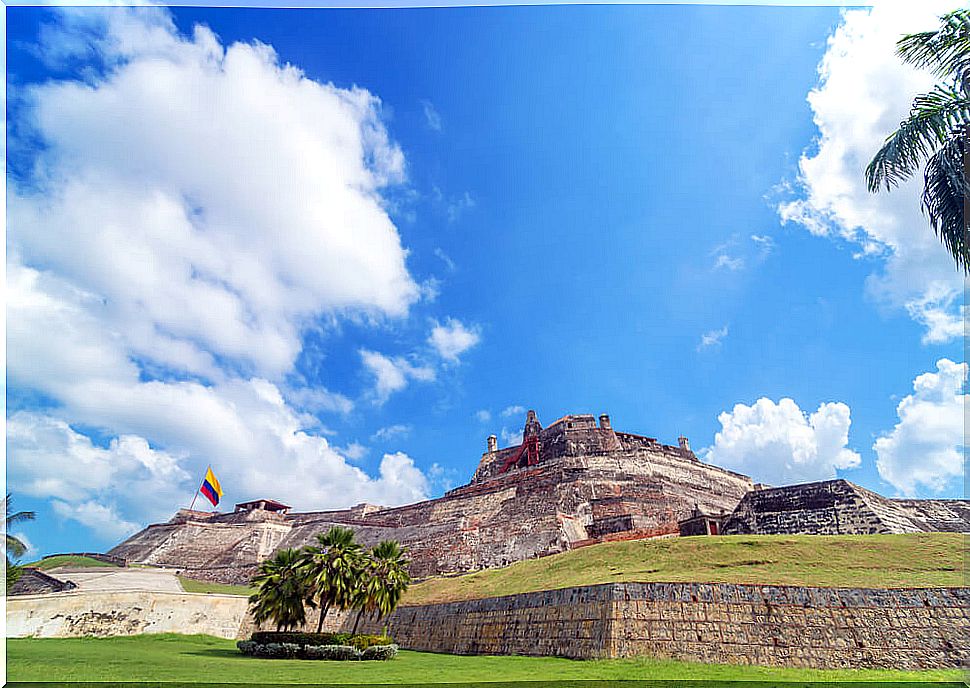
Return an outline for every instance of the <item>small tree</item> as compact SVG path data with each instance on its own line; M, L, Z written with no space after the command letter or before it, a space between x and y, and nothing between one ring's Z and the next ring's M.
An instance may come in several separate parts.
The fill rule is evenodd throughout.
M11 514L12 497L8 492L3 499L5 518L5 590L9 590L19 577L23 569L14 561L25 554L27 550L26 544L17 537L10 534L11 527L21 522L34 520L36 515L34 511L22 511Z
M395 610L410 582L408 567L409 562L405 557L405 552L398 542L391 540L386 540L373 547L368 554L366 567L363 571L363 582L356 597L358 612L352 632L356 633L361 616L365 613L376 613L378 619L382 619Z
M303 567L304 560L299 550L293 549L281 549L274 556L260 564L259 571L250 581L258 589L249 599L254 619L258 625L269 619L276 623L276 630L286 630L304 625L306 621L305 604L309 597L309 588ZM313 606L313 601L309 598L309 603Z
M317 628L318 633L322 631L323 621L331 608L348 609L353 605L356 595L356 587L360 585L361 547L355 540L354 530L333 525L327 533L317 535L317 546L306 547L303 554L303 566L310 595L320 607L320 615Z

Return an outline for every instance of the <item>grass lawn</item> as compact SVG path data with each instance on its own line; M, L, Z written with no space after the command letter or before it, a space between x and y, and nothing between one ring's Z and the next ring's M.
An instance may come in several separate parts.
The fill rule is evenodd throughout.
M686 679L723 681L738 680L807 681L961 681L961 670L902 672L881 670L829 671L693 664L645 659L579 661L549 657L460 656L402 651L396 659L386 662L343 662L257 659L239 654L234 641L205 636L184 636L167 634L109 638L7 639L7 677L9 681L139 681L289 684L296 683L386 683L409 684L530 681Z
M26 565L32 567L42 570L48 570L63 567L108 567L117 568L116 564L111 563L85 556L69 555L54 555Z
M249 596L255 590L247 586L217 583L206 581L201 581L189 578L179 575L178 579L184 591L192 593L211 593L231 595Z
M599 544L543 558L518 562L507 567L452 577L440 577L412 585L401 604L411 605L487 597L610 582L715 582L843 587L952 587L968 585L963 563L964 534L920 533L916 534L833 536L732 536L656 539Z

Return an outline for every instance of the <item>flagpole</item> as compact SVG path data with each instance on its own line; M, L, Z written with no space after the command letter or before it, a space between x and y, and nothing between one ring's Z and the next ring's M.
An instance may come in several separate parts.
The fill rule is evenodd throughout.
M202 483L200 483L194 495L191 503L188 510L190 511L192 510L199 493L201 489ZM211 469L211 464L207 466L207 473L210 467ZM205 479L204 477L203 483Z

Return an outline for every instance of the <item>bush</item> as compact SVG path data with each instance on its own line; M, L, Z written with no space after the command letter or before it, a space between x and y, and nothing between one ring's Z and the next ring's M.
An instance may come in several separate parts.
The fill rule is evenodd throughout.
M267 631L259 631L252 634L251 641L260 644L276 644L283 643L304 646L348 645L362 650L374 645L388 645L393 643L393 639L389 636L379 635L354 635L347 633L311 633Z
M392 659L398 654L398 646L394 644L387 644L385 645L371 645L364 650L361 657L362 660L377 660L384 661Z
M362 651L373 646L387 646L393 644L393 640L391 637L382 635L358 635L349 637L346 643L353 646Z
M356 660L388 660L397 656L398 646L388 642L381 643L371 642L380 639L385 641L390 640L385 636L355 636L354 639L362 643L369 643L363 650L349 644L313 644L303 645L287 642L277 642L261 643L250 640L237 641L237 647L240 652L246 655L264 658L281 659L301 658L315 660L351 661Z
M330 660L339 661L358 660L362 658L362 653L355 648L347 645L309 645L304 648L304 655L307 659Z
M258 657L273 658L279 658L283 656L283 649L281 643L264 643L266 644L257 643L255 648L254 655Z

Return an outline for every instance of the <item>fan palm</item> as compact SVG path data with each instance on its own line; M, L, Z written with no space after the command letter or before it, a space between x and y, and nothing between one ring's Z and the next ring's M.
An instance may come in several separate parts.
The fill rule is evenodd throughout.
M354 530L333 525L327 533L317 534L317 545L305 548L303 562L306 578L310 587L309 593L319 604L320 610L317 631L321 633L324 619L331 608L346 609L353 605L356 589L360 582L361 559L362 553L361 546L355 541Z
M255 623L260 624L267 620L272 620L276 625L277 630L285 630L302 626L306 621L305 602L308 597L308 585L304 575L303 559L299 550L293 549L281 549L273 557L262 562L259 567L259 572L253 577L251 583L258 589L249 599Z
M961 9L943 15L939 29L905 36L897 42L897 54L906 62L920 68L926 68L942 80L931 92L916 96L909 116L888 138L869 164L865 173L869 190L874 193L884 186L888 191L910 177L925 163L922 207L935 231L960 268L970 275L970 240L965 215L968 196L968 182L965 165L970 134L970 9Z
M376 613L378 619L384 618L396 608L409 584L408 561L405 557L405 552L398 542L386 539L370 550L364 574L367 578L360 590L357 600L358 604L358 612L352 632L355 633L361 617L364 613Z

